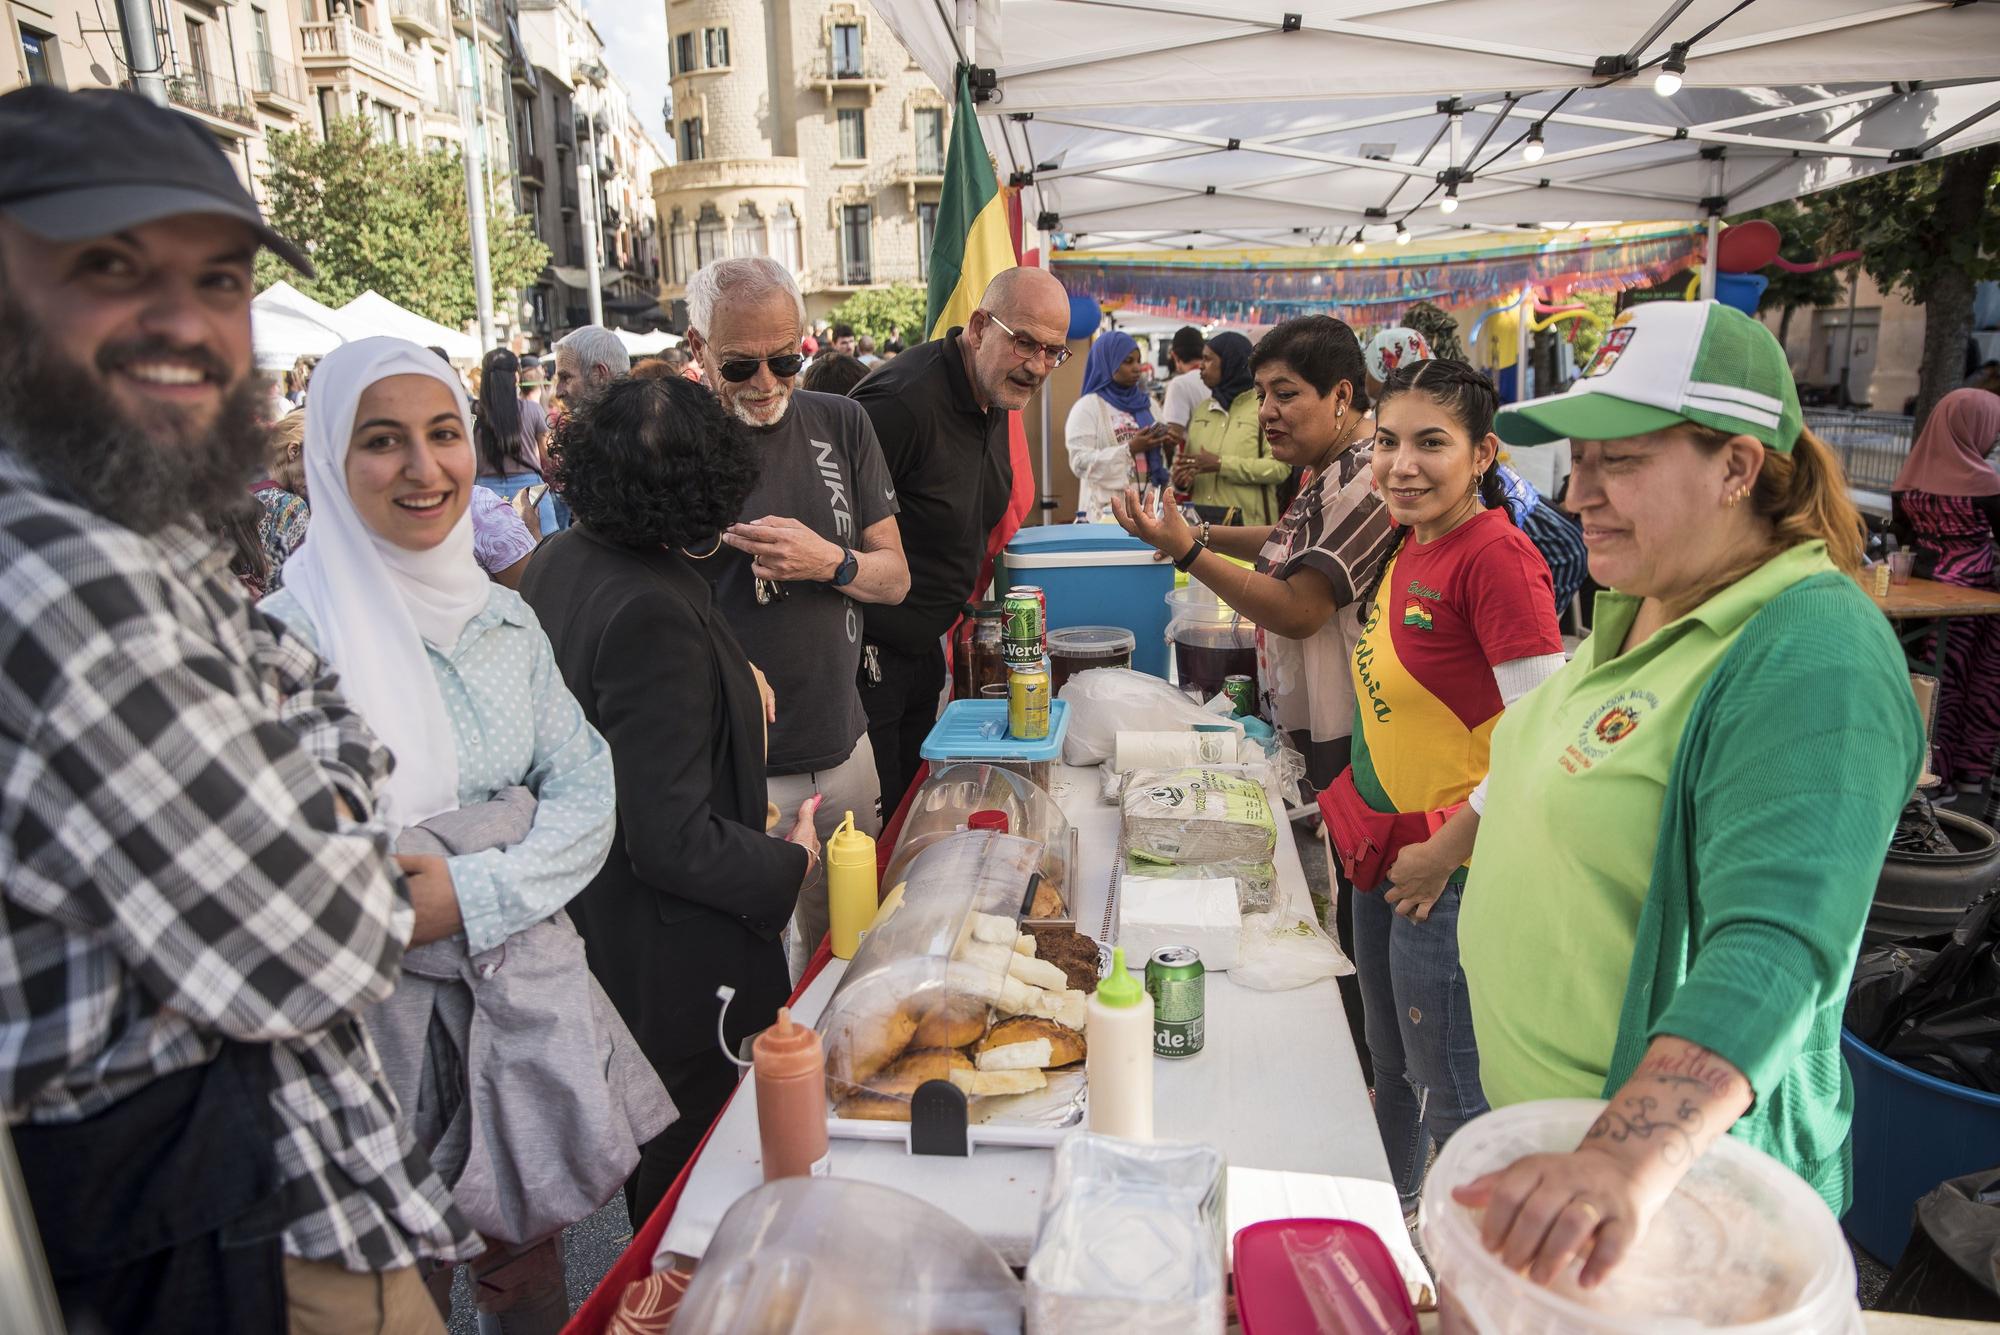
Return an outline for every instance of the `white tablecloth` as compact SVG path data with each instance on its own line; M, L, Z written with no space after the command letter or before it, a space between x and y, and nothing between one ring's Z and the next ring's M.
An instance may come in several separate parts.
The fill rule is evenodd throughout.
M1191 1059L1157 1061L1155 1072L1155 1132L1158 1139L1202 1141L1220 1148L1230 1166L1354 1177L1386 1182L1390 1176L1337 988L1330 980L1288 992L1260 992L1234 985L1225 974L1210 974L1204 1051ZM884 1184L928 1201L970 1225L1012 1265L1026 1265L1051 1175L1051 1150L981 1148L965 1159L912 1156L895 1144L834 1140L831 1175ZM747 1089L740 1089L696 1163L659 1251L698 1259L703 1254L729 1206L762 1182L755 1104ZM1079 929L1099 937L1117 851L1118 814L1099 799L1099 770L1060 767L1052 779L1054 795L1078 833L1077 909ZM1277 863L1280 893L1302 905L1308 890L1291 830L1281 822ZM803 994L793 1014L807 1024L816 1021L846 967L834 959Z

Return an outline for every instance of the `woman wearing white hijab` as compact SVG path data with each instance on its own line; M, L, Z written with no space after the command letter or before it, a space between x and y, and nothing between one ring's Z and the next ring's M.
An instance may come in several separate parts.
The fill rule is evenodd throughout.
M648 1069L634 1084L617 1064L617 1049L636 1050L584 970L581 944L561 908L603 865L615 822L611 755L566 688L536 618L518 595L489 581L475 561L469 507L476 469L467 401L451 369L423 347L389 338L346 343L320 362L309 407L303 460L315 510L309 541L285 563L286 586L261 607L311 642L339 673L343 693L396 758L380 809L406 851L414 842L448 855L399 855L416 910L416 929L398 993L368 1017L406 1118L489 1245L481 1280L495 1264L525 1284L481 1283L482 1328L555 1331L566 1318L559 1237L544 1238L549 1202L594 1174L547 1140L591 1144L620 1137L636 1163L629 1120L649 1136L666 1124L666 1095ZM591 1061L610 1050L613 1068L560 1073L546 1046L554 1029ZM609 1186L572 1206L580 1219L608 1199L628 1169L611 1165ZM507 1314L492 1320L492 1288Z

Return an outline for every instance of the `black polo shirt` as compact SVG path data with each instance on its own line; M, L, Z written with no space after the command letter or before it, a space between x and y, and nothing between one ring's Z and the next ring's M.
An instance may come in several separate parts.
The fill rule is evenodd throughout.
M952 328L940 339L917 346L884 363L850 392L870 416L896 490L899 527L911 575L911 591L899 606L869 604L864 608L866 639L909 655L926 651L949 629L972 594L991 534L1005 514L1013 484L1006 411L982 411L975 399L959 347L960 328Z

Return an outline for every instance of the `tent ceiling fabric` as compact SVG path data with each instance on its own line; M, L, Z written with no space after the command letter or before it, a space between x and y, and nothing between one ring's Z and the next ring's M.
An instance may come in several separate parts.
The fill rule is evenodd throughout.
M998 100L981 105L982 130L1003 176L1032 171L1031 213L1054 212L1078 249L1271 246L1390 240L1399 221L1416 235L1613 221L1696 219L1788 199L1896 165L1911 148L1930 157L2000 139L2000 3L1863 3L1859 0L1653 0L1615 5L1595 0L1295 0L1296 31L1279 10L1230 5L1197 15L1164 0L978 0L974 63L996 70ZM959 46L941 0L876 0L876 8L940 86L949 88ZM1674 43L1691 39L1682 91L1668 98L1653 91L1653 77ZM1458 209L1447 214L1441 172L1470 171L1457 185ZM1525 136L1539 124L1546 155L1527 161ZM1601 74L1600 58L1628 58L1622 76Z

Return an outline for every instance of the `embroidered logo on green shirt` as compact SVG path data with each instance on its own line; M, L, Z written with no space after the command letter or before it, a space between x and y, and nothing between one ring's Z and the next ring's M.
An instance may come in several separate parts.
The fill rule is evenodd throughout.
M1659 698L1650 691L1629 690L1615 696L1594 712L1579 733L1575 742L1565 749L1559 760L1564 769L1573 774L1587 769L1612 755L1612 748L1635 733L1651 713L1660 707Z

